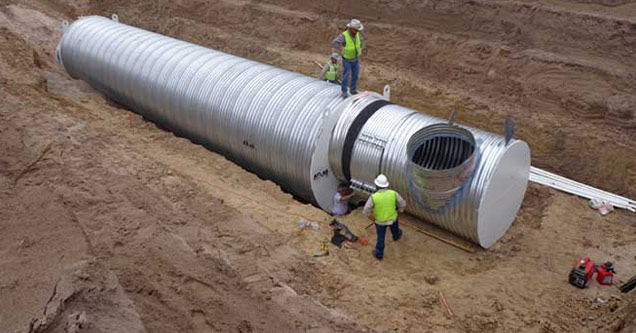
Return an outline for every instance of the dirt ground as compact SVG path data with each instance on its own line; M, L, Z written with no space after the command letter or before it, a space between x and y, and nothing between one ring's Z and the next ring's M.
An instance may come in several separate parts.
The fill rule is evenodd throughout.
M508 234L490 249L466 253L413 230L415 224L449 238L455 237L407 217L404 240L388 244L384 262L375 262L368 246L341 250L330 246L331 256L313 258L321 240L329 239L328 215L313 206L301 203L272 183L246 171L221 156L163 130L97 94L84 82L72 80L54 60L54 50L61 33L60 22L83 15L119 13L119 21L309 75L319 74L312 60L323 62L330 49L329 41L352 16L363 20L369 53L363 62L361 86L376 91L389 82L395 102L444 118L453 107L459 110L458 122L495 132L503 132L503 119L510 115L517 121L518 137L531 144L533 165L627 196L636 197L636 71L636 4L629 1L595 0L568 1L450 0L437 1L335 0L204 1L200 0L106 1L86 0L0 0L0 332L7 332L636 332L636 292L624 296L614 287L592 286L582 291L567 284L567 274L578 257L615 261L620 282L636 274L636 214L619 211L603 217L587 207L587 201L532 184L519 214ZM357 211L342 219L358 234L375 240L374 231L364 229L368 221ZM321 229L297 231L297 221L302 218L319 221ZM439 299L442 291L455 315L448 317Z

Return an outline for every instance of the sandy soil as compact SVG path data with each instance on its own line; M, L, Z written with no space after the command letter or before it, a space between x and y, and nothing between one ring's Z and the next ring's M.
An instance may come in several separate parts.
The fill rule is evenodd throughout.
M524 205L510 232L490 250L468 254L405 227L405 239L388 245L384 262L374 262L368 246L342 250L331 247L332 256L312 258L321 241L329 237L327 213L297 201L271 182L258 178L214 153L163 130L98 95L85 83L71 80L54 61L54 49L60 34L60 21L81 15L118 13L123 22L307 74L318 75L312 60L323 61L329 50L329 40L352 14L364 20L370 50L362 68L362 86L375 90L390 82L396 102L442 117L457 107L460 122L501 133L504 116L511 115L518 121L518 136L531 144L534 165L629 196L636 197L636 139L634 106L636 34L636 5L621 1L384 1L317 1L293 0L245 1L158 0L145 2L77 0L0 0L0 332L353 332L360 331L439 332L635 332L635 295L621 295L616 288L594 285L582 291L567 285L567 275L575 259L586 254L597 261L614 260L621 281L636 273L636 217L621 211L602 218L583 200L534 185L529 188ZM364 229L366 222L358 210L343 220L358 234L376 237ZM320 221L321 229L299 232L295 226L300 217ZM447 318L438 294L442 292L456 315ZM417 225L454 238L406 216L407 225Z

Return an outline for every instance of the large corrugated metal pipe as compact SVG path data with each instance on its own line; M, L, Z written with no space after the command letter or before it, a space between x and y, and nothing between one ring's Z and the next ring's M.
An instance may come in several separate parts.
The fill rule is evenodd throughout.
M366 92L343 100L340 96L340 86L133 27L100 16L88 16L63 25L63 36L56 51L57 60L73 78L82 79L110 98L171 130L207 146L249 170L280 185L283 189L328 211L333 207L333 196L340 182L350 183L364 197L374 190L373 179L380 173L387 175L392 185L406 200L409 213L466 238L486 248L503 235L511 224L522 201L529 173L529 148L524 142L514 140L507 144L502 136L465 127L437 126L448 122L391 103L378 94Z

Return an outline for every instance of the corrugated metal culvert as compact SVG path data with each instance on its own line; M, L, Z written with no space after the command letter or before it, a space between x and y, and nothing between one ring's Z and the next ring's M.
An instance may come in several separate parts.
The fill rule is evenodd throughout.
M260 176L274 181L286 190L327 210L331 209L333 195L339 182L349 183L363 195L374 190L373 180L379 172L387 175L393 188L400 192L408 202L408 212L473 241L487 248L503 235L513 221L524 195L530 164L528 146L520 140L506 144L501 136L469 128L450 125L446 122L391 103L374 93L365 93L343 100L338 86L319 80L132 27L98 16L89 16L66 25L57 52L58 60L72 77L84 80L107 96L165 127L206 145Z

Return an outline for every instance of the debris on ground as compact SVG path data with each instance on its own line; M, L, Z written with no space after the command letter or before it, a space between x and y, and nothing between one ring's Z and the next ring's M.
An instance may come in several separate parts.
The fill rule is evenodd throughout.
M594 198L589 200L589 206L593 209L598 210L601 215L604 216L614 211L614 207L610 202L602 200L597 198Z
M331 242L338 247L342 247L345 241L353 243L357 242L359 238L351 232L349 228L343 223L333 218L329 225L333 231L333 235L331 239Z
M318 222L314 221L310 221L303 219L302 219L298 221L298 228L301 230L305 229L306 227L310 227L314 230L318 230L319 229L319 225Z

